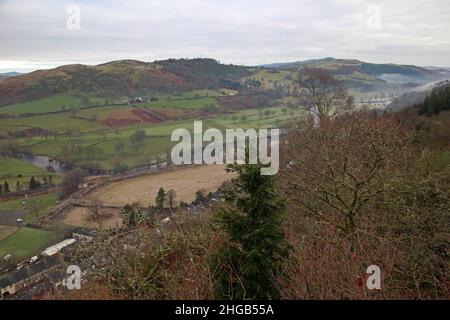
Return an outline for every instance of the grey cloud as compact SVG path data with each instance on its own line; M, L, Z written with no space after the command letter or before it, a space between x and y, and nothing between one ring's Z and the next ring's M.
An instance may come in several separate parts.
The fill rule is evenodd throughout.
M345 58L355 58L376 62L389 62L410 64L450 66L450 5L444 0L421 1L353 0L327 0L323 1L301 0L231 0L227 1L205 0L174 0L130 1L102 0L93 2L86 0L61 1L0 0L0 71L32 69L76 62L93 64L116 59L138 59L150 61L172 57L212 57L227 63L254 64L333 56ZM81 30L70 30L66 29L67 5L79 5L81 9ZM369 5L377 5L381 10L381 30L369 30L366 26L367 15L366 10Z

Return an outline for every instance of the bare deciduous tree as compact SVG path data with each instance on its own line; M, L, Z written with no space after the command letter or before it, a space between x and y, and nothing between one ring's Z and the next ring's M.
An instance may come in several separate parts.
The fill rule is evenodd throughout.
M343 113L347 110L351 108L352 101L340 80L339 80L326 70L315 68L305 68L300 70L296 82L298 89L298 93L300 96L300 102L305 109L307 109L321 124L324 120L332 118Z
M99 230L100 228L100 231L103 227L103 222L105 218L105 216L102 211L102 203L98 200L94 200L89 204L88 209L88 220L90 220L97 224Z
M167 192L167 201L170 209L172 210L174 207L175 197L176 199L176 194L175 190L171 189Z
M78 190L78 186L83 183L84 179L84 173L82 169L77 168L65 174L63 178L62 185L62 196L64 197L69 195L77 190Z
M357 225L356 220L364 206L388 189L388 185L385 181L386 171L395 164L400 151L403 147L403 137L398 126L394 120L387 118L373 119L368 113L360 112L340 116L332 121L324 123L318 128L305 124L292 132L284 153L287 157L288 169L284 171L286 186L293 200L302 212L319 216L323 219L337 221L338 227L348 233L354 231Z

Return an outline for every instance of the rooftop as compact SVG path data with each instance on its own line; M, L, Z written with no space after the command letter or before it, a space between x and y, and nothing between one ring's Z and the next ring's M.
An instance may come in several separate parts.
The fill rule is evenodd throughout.
M58 253L64 248L76 242L76 240L74 239L67 239L63 241L50 247L49 247L41 253L42 255L47 256L52 256Z
M34 264L28 265L19 270L11 272L4 277L0 279L0 289L3 289L13 284L17 283L26 279L36 274L42 273L42 272L55 266L58 264L58 259L54 257L49 257Z

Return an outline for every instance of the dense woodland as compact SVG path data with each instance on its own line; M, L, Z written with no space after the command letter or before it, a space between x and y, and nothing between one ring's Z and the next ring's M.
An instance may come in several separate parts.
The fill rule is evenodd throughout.
M423 101L415 106L415 108L419 109L419 114L424 115L436 115L441 112L450 110L450 85L447 81L446 83L437 87L432 90L431 94L426 97Z

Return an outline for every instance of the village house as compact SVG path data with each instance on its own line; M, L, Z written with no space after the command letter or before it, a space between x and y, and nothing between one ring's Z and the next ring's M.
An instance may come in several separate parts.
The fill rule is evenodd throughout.
M20 290L37 283L41 281L52 271L57 267L58 263L58 259L55 257L50 257L35 264L28 265L21 269L12 272L0 279L0 300L8 296L13 295Z
M92 231L89 230L84 228L78 227L77 227L72 230L72 237L77 240L84 242L89 242L93 240L94 236L92 232Z

